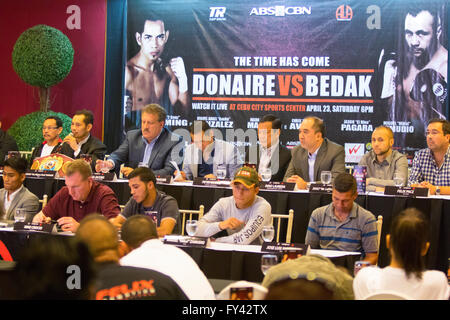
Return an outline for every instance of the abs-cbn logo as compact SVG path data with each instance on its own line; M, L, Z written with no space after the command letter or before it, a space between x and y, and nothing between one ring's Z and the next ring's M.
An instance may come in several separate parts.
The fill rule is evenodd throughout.
M306 14L310 15L311 13L311 7L294 7L278 6L275 6L271 7L266 7L252 8L251 13L250 11L250 16L254 15L261 16L278 16L282 17L288 15L302 15Z
M225 15L226 11L226 7L212 7L208 8L210 9L209 21L224 21L226 20Z
M359 163L359 162L364 154L365 150L365 148L364 144L358 143L345 143L345 162L348 163Z

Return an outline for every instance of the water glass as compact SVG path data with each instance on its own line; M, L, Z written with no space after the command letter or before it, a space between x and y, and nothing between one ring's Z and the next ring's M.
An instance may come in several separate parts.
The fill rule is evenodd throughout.
M186 223L186 231L189 236L194 236L197 230L198 225L198 221L196 220L187 220Z
M261 170L260 171L260 172L262 180L266 182L271 180L272 174L271 169L269 168L265 168Z
M26 211L25 208L17 208L14 214L14 218L15 222L25 222L26 215Z
M109 156L105 156L104 158L104 162L101 163L100 168L100 172L104 173L108 173L110 170L109 163L107 162L109 158Z
M267 226L263 226L262 233L262 237L265 242L269 242L273 240L274 236L274 229L273 225L265 225Z
M261 258L261 270L264 275L266 275L267 272L270 268L278 263L278 258L276 255L272 254L263 254Z
M226 166L224 165L218 165L217 167L217 171L216 173L217 179L225 179L227 174Z
M331 183L332 176L331 171L322 171L321 174L321 180L322 184L323 184L327 185Z
M401 173L396 172L395 174L394 172L394 176L393 178L395 186L400 187L403 185L404 179L403 175L399 174Z

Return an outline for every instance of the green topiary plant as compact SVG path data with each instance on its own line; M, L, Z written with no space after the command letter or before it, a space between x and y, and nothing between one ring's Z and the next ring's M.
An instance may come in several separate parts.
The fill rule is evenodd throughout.
M71 132L71 118L64 114L51 111L45 112L37 111L21 117L9 128L8 133L9 134L14 137L17 143L19 150L24 151L28 151L43 141L42 130L42 125L46 117L53 115L60 117L63 122L63 130L60 137L63 138Z
M70 41L67 36L57 29L44 25L36 25L22 33L17 40L14 46L12 54L12 62L14 70L23 81L30 85L39 87L40 105L40 110L46 112L49 108L49 101L50 87L55 85L62 81L69 73L73 64L74 50Z

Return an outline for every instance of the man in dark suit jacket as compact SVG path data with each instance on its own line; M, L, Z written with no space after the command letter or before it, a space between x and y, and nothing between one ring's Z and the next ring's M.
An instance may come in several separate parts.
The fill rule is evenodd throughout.
M98 172L105 167L110 170L114 168L118 169L122 163L126 165L120 171L126 176L141 164L149 167L154 172L155 176L163 176L172 175L176 169L170 161L175 161L179 167L182 162L182 138L173 134L165 127L166 112L162 107L156 104L149 104L142 111L141 129L131 130L127 132L126 137L122 144L112 153L107 161L97 161L96 170ZM171 156L174 149L174 157Z
M258 125L258 134L259 144L250 146L246 153L245 162L250 163L255 163L259 174L265 168L270 168L272 173L271 180L269 181L282 181L291 158L291 151L279 143L279 137L281 133L281 123L280 119L273 115L264 115Z
M9 151L18 151L18 147L14 138L9 135L4 131L0 129L0 162L0 166L3 166L5 158L8 154ZM0 122L0 127L1 129L1 120Z
M301 123L299 131L299 135L300 145L296 147L292 150L292 158L284 178L284 181L296 183L299 189L307 189L307 182L311 182L320 181L320 176L322 171L331 171L333 179L340 173L345 172L345 152L344 147L333 142L325 138L325 127L323 121L316 117L307 117Z
M89 132L92 130L94 118L92 112L88 110L81 110L76 112L72 119L71 130L73 132L64 138L60 153L77 160L83 154L88 154L92 156L91 163L91 168L95 169L95 164L98 159L103 160L107 149L105 145L98 139L92 136Z

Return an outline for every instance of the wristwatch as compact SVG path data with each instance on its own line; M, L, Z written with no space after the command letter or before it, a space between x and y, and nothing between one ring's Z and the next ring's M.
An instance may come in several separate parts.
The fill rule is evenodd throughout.
M440 195L441 191L440 187L438 186L437 185L435 193L436 195Z

